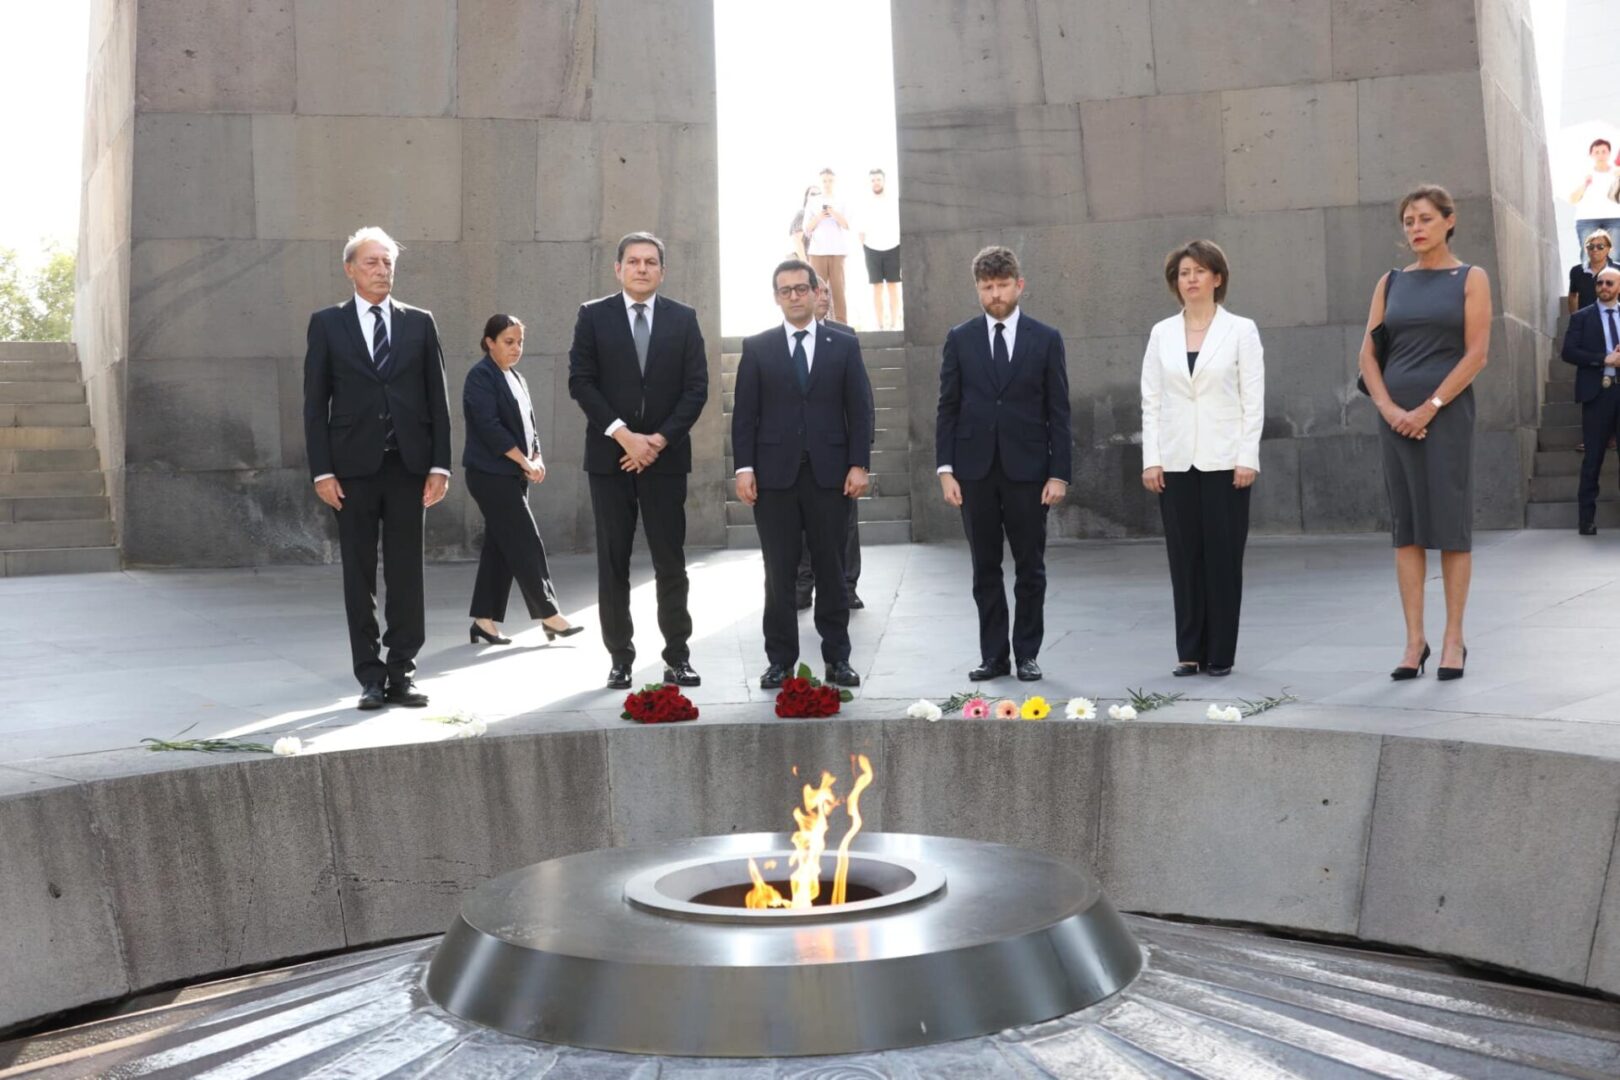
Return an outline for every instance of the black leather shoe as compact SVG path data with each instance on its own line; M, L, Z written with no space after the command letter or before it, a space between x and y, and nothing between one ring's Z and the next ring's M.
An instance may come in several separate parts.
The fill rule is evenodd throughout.
M824 676L824 682L841 687L858 687L861 683L860 676L854 670L847 661L835 661L826 665Z
M386 700L391 704L395 704L413 708L425 707L429 702L428 696L416 688L413 680L407 678L402 681L391 681L386 692Z
M850 610L861 610L866 606L863 601L853 589L848 590L848 606Z
M1231 666L1226 666L1222 667L1216 666L1208 666L1204 669L1204 673L1213 677L1225 677L1230 675L1233 670Z
M385 703L385 694L383 684L364 684L359 699L357 708L362 711L369 711L382 708Z
M663 678L664 683L688 687L693 687L701 685L701 678L688 661L683 661L664 669Z
M631 668L627 665L614 664L611 668L606 683L607 688L616 690L629 689L631 685Z
M1201 665L1197 662L1179 662L1172 670L1172 675L1176 677L1186 677L1196 675L1200 673L1202 669Z
M1578 529L1580 535L1587 536L1592 536L1597 534L1597 530L1594 522L1584 522L1579 524Z
M813 603L813 593L808 591L800 591L796 593L796 606L797 610L802 611L810 609Z
M770 664L758 682L762 690L776 690L781 688L785 680L792 675L792 667L774 664Z
M1010 662L1004 660L999 662L985 662L970 671L968 676L971 681L985 681L1006 676L1011 673Z
M1033 659L1017 661L1017 678L1021 681L1031 682L1043 679L1043 674L1037 662Z

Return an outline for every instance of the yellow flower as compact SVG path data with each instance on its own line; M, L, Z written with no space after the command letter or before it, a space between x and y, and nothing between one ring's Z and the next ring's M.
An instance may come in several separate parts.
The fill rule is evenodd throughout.
M1040 720L1046 718L1050 712L1050 707L1044 698L1040 696L1034 696L1025 700L1019 713L1026 720Z

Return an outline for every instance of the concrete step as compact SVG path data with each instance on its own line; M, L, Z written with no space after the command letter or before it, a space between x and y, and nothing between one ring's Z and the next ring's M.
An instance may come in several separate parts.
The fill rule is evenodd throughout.
M46 342L0 341L0 361L50 361L77 364L75 346L70 342Z
M1526 505L1526 524L1528 528L1543 529L1576 529L1578 522L1578 504L1572 500L1565 502L1533 502ZM1599 528L1620 528L1620 500L1601 501L1597 504L1595 522Z
M1540 477L1571 475L1578 475L1583 455L1569 447L1563 449L1538 451L1534 457L1533 476Z
M910 521L910 498L903 496L865 497L858 501L857 508L860 523L873 523L889 521ZM727 525L753 525L753 508L735 499L728 499L725 505Z
M52 548L103 547L113 544L111 521L97 521L37 521L17 523L0 523L0 550L8 551Z
M0 382L25 381L62 381L79 382L81 375L79 365L73 359L61 360L0 359Z
M86 399L83 385L76 381L46 381L38 380L4 381L4 376L0 374L0 403L13 404L48 403L81 403Z
M1539 426L1543 428L1556 427L1579 426L1581 422L1582 405L1572 401L1560 401L1549 399L1542 406Z
M0 551L0 576L11 577L54 574L113 572L122 569L121 555L116 547L99 547L58 548Z
M910 476L902 473L869 473L870 488L869 495L874 498L897 496L909 496L911 492Z
M103 474L97 471L75 472L59 472L44 472L0 473L0 497L44 497L101 496L104 491Z
M858 526L862 546L911 543L911 523L907 521L886 521L882 522L863 522ZM727 526L727 547L735 550L758 549L760 545L756 528L751 524Z
M90 427L91 421L88 405L84 404L0 403L0 427Z
M87 448L94 446L93 431L89 426L67 427L22 427L0 426L0 449L23 450L58 450Z
M1552 377L1545 382L1543 390L1544 400L1551 402L1574 402L1574 384L1573 377L1565 378Z
M99 453L93 448L81 449L53 449L41 450L19 449L0 449L0 473L47 472L82 472L100 470Z
M109 508L107 498L101 495L54 495L10 496L0 495L0 523L11 523L57 521L104 521L109 519Z
M1583 441L1580 425L1573 426L1541 427L1538 432L1538 450L1572 449Z
M1530 502L1574 502L1578 497L1579 475L1533 476L1530 481ZM1620 500L1620 484L1614 467L1607 467L1600 476L1599 492L1597 497L1599 501Z

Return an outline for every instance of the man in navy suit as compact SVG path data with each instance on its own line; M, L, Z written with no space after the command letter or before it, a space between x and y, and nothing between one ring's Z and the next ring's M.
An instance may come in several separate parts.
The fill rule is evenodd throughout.
M1596 535L1596 505L1602 467L1611 438L1620 430L1620 270L1612 266L1599 271L1595 284L1597 302L1572 314L1561 351L1562 359L1576 366L1575 399L1582 404L1584 451L1578 491L1578 531L1583 535Z
M816 272L802 260L787 260L772 273L775 298L784 315L784 323L745 339L737 373L732 428L738 499L752 507L765 563L764 633L768 667L760 681L761 689L777 689L792 673L800 653L794 584L802 545L808 543L816 579L824 583L841 583L849 513L867 488L871 451L871 393L856 337L828 329L814 320ZM848 592L835 586L816 590L814 621L821 640L827 683L855 687L861 682L850 664Z
M688 606L689 582L684 559L686 493L692 458L689 432L707 403L708 371L703 338L694 309L658 294L665 270L665 244L650 232L634 232L620 239L614 269L623 290L580 307L570 354L569 392L587 416L585 459L595 520L602 637L611 657L607 688L629 689L635 654L630 606L630 558L639 515L655 575L658 621L664 640L664 682L697 687L702 680L689 662L692 622Z
M1044 633L1046 511L1063 500L1071 475L1071 432L1064 345L1058 331L1022 314L1018 305L1025 283L1015 254L1008 248L993 245L977 253L971 266L983 313L950 330L944 343L936 434L936 463L945 502L961 509L972 562L972 588L979 618L981 664L968 674L976 682L1010 674L1008 611L1002 576L1003 537L1014 556L1016 610L1010 641L1019 680L1034 681L1043 677L1037 661Z
M362 687L358 708L369 711L390 703L422 708L429 700L414 684L415 658L425 640L423 569L424 510L445 498L450 474L451 436L443 354L432 313L397 302L390 296L399 245L380 228L366 227L353 234L344 248L344 268L356 291L350 301L314 313L308 326L304 381L304 421L308 461L317 495L337 516L353 670ZM387 628L380 641L388 650L386 662L381 658L376 615L376 585L379 533L383 551Z

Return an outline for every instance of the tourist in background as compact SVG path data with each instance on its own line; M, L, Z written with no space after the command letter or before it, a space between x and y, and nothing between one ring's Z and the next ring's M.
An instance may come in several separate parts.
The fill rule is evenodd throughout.
M527 502L528 485L543 483L546 473L530 392L517 366L523 354L524 324L509 314L496 314L487 321L480 341L484 356L470 370L464 383L463 406L466 434L463 462L468 490L484 517L485 528L469 614L474 620L469 630L469 643L510 644L500 631L512 584L516 579L531 618L541 620L548 641L582 631L563 617L550 579L545 548Z
M1163 277L1183 310L1153 326L1144 358L1141 377L1143 485L1159 496L1173 592L1178 660L1173 675L1229 675L1234 664L1240 619L1244 554L1249 524L1252 487L1260 473L1259 450L1264 418L1264 352L1256 323L1223 307L1230 280L1229 262L1218 244L1196 239L1172 251L1166 258Z
M806 211L814 197L819 197L820 191L819 184L807 187L802 197L801 202L791 221L789 230L790 246L790 256L803 261L807 260L805 246L804 223Z
M1578 530L1581 535L1596 535L1596 505L1604 459L1620 426L1620 269L1611 265L1600 270L1595 281L1595 302L1572 314L1560 354L1563 360L1576 366L1574 399L1582 405L1583 458L1578 489Z
M1072 447L1067 373L1063 339L1055 329L1022 314L1019 304L1025 285L1015 253L1002 245L981 249L970 266L982 312L949 331L943 347L936 429L936 466L944 502L961 510L972 565L972 591L978 614L980 664L969 672L969 680L980 681L1006 676L1014 670L1023 682L1043 678L1037 659L1044 637L1046 521L1050 507L1063 501L1071 475ZM1009 646L1008 608L1002 570L1004 541L1014 557L1016 607Z
M1595 229L1584 238L1584 260L1571 267L1569 274L1568 310L1571 314L1596 302L1596 277L1604 268L1616 265L1611 259L1613 241L1610 234L1604 229Z
M874 316L879 330L896 330L901 324L900 224L898 202L887 182L883 169L872 169L869 175L871 189L859 219L859 238L863 248L868 279L871 285Z
M1488 277L1482 269L1459 262L1449 245L1456 228L1455 203L1444 187L1422 185L1400 201L1398 215L1408 245L1417 258L1403 270L1387 272L1375 286L1359 360L1362 380L1384 423L1381 434L1384 480L1389 499L1397 578L1406 626L1406 652L1390 677L1401 681L1421 674L1431 651L1424 629L1424 589L1427 549L1439 549L1447 614L1437 677L1443 680L1462 678L1466 659L1463 623L1472 570L1474 396L1470 386L1486 364L1492 313ZM1380 364L1373 335L1380 326L1387 335L1387 352Z
M1589 161L1582 172L1581 179L1569 196L1569 200L1575 207L1578 243L1584 246L1586 238L1592 231L1601 228L1613 235L1620 233L1620 178L1620 170L1612 161L1612 144L1605 138L1597 138L1589 146Z
M850 253L849 223L843 201L836 193L836 176L831 168L824 168L820 174L820 186L807 197L803 223L807 259L819 278L826 280L831 288L833 317L840 323L847 323L845 283L845 256Z

